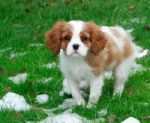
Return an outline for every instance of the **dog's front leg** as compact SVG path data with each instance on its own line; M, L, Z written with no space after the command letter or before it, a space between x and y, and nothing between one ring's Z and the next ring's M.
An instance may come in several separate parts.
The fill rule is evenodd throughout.
M79 84L73 80L69 78L67 78L68 85L70 89L73 99L75 100L77 105L83 105L84 106L85 105L85 101L81 95L80 93Z
M90 91L89 100L87 106L89 108L90 108L94 105L92 104L97 104L101 95L102 91L103 83L103 76L102 75L96 78L92 78L90 81Z

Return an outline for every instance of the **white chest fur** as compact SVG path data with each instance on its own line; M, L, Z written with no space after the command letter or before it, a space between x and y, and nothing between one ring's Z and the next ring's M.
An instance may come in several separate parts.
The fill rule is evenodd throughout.
M82 81L87 80L93 76L92 70L91 69L88 65L84 60L82 57L77 56L73 57L65 56L62 50L60 53L60 67L63 73L66 78L70 77L79 82L80 81Z

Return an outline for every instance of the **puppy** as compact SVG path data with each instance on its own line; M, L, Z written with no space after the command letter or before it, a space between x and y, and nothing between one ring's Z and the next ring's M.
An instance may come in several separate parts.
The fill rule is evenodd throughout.
M114 90L114 95L121 95L123 91L125 82L128 78L129 73L136 56L135 46L132 42L131 36L122 28L118 26L111 27L103 26L99 26L92 22L74 21L70 21L68 22L57 22L51 30L47 32L45 37L46 39L47 47L53 52L57 54L59 53L60 59L60 67L62 72L64 76L67 81L68 86L71 92L72 96L78 105L86 105L85 101L80 93L80 89L90 89L89 100L86 106L90 107L94 104L98 103L100 97L102 92L102 88L104 84L104 73L108 70L114 70L115 81Z

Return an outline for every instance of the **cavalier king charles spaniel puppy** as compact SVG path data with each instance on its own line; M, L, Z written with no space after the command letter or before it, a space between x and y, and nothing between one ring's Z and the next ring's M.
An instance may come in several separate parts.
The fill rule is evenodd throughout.
M135 51L135 46L130 35L122 28L118 26L109 27L105 26L99 26L92 22L74 21L67 22L57 22L51 30L47 32L45 37L47 46L51 51L57 54L59 53L60 59L60 67L62 72L64 76L67 81L68 86L71 92L71 94L77 105L86 105L85 101L81 95L80 90L89 89L89 100L86 107L90 107L94 104L98 103L100 97L102 92L102 88L104 84L104 73L109 70L113 70L115 78L114 95L121 95L123 91L125 82L126 82L136 56Z

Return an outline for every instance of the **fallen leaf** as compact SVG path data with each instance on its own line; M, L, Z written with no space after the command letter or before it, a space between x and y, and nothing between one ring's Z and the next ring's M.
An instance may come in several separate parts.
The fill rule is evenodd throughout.
M134 93L134 89L130 87L130 88L127 89L127 91L128 95L132 95Z
M128 11L132 13L136 11L136 8L133 6L129 6Z
M110 122L114 122L117 118L117 116L112 114L108 116L108 121Z
M26 8L25 7L25 12L28 13L32 12L29 10L31 9Z
M11 91L11 87L9 86L2 89L4 90L2 91L6 92L10 92Z
M28 82L28 86L31 87L33 86L33 81L29 81L31 82Z
M144 28L149 31L150 31L150 25L146 25Z
M143 119L148 120L150 120L150 116L144 116Z
M73 2L73 0L65 0L66 4L69 4Z
M16 117L20 117L21 113L19 112L17 112L15 113Z
M3 74L4 72L4 70L1 66L0 68L0 74Z

